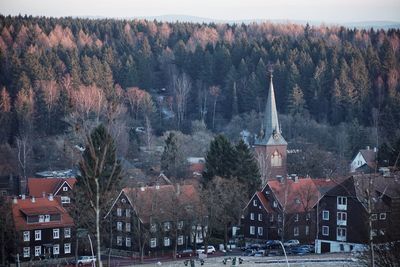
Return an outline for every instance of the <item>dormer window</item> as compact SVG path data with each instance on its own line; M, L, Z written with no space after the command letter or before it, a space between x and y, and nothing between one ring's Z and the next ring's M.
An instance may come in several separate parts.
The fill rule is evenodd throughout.
M64 192L68 191L68 187L66 186L64 186L63 189Z
M50 222L50 215L45 215L45 217L44 221L46 222Z
M39 222L44 222L44 215L39 215Z

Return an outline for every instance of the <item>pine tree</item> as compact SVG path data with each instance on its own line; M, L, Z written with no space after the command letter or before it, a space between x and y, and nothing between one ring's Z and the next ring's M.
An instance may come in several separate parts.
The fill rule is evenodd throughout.
M298 114L301 115L305 115L306 111L306 104L304 99L304 95L302 90L296 83L289 96L289 101L288 110L290 114L294 115Z
M165 142L164 150L161 157L161 169L168 177L172 177L177 178L178 170L178 143L177 136L172 132L170 132Z
M81 191L87 202L89 202L91 209L95 214L95 230L97 241L97 261L100 267L102 266L101 257L101 233L100 229L101 219L104 217L108 202L108 199L115 196L111 196L117 191L122 177L121 174L121 165L116 156L114 140L103 125L98 125L86 138L86 148L82 155L82 159L79 164L81 174L77 178L77 190Z
M235 169L234 176L242 183L247 187L248 193L249 198L255 191L259 189L261 183L259 171L257 163L250 149L244 141L241 139L235 147L236 155L236 160L237 164Z

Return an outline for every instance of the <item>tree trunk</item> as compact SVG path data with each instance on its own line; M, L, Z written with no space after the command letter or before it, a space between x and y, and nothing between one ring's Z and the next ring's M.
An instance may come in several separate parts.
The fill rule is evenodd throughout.
M216 108L217 98L215 98L213 108L213 116L212 123L212 127L214 130L215 122L215 118Z
M224 249L227 250L228 238L228 226L229 225L225 224L224 229Z
M98 266L100 267L104 266L103 265L101 261L101 256L100 229L100 196L99 183L98 178L95 179L96 185L96 230L97 248L97 258Z
M77 234L76 233L75 248L75 266L77 267L78 265L77 258L78 260L78 253L79 239Z

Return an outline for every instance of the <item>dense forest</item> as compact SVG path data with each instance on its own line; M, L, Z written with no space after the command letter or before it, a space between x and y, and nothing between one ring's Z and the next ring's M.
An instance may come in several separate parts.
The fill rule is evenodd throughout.
M118 129L126 129L127 148L142 143L149 146L154 135L161 137L166 130L179 130L186 134L194 134L193 121L198 120L206 124L204 131L224 132L234 141L245 127L255 135L259 130L268 88L268 72L273 70L274 83L278 110L282 116L283 134L294 148L296 144L315 144L321 149L332 152L347 160L362 146L385 146L386 151L393 151L399 137L400 105L400 31L346 29L344 27L262 23L258 24L214 24L174 23L140 20L22 17L0 16L0 143L7 144L8 149L22 149L30 141L50 136L65 136L72 125L76 128L90 120L99 121L121 122ZM27 164L19 164L24 173ZM123 155L129 158L130 151L124 151ZM141 139L136 135L145 132Z

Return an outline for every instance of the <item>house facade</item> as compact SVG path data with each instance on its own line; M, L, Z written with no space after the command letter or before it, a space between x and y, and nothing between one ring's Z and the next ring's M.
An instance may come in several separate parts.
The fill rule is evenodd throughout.
M297 239L304 243L312 243L315 238L316 228L316 212L315 207L320 195L311 178L300 178L296 176L282 178L279 180L275 179L268 182L261 191L256 192L245 208L241 222L244 236L248 240L280 240Z
M37 198L45 197L51 195L60 203L64 206L68 206L71 201L70 197L74 186L76 182L76 178L55 178L49 177L51 178L28 178L28 187L27 185L28 194Z
M194 217L194 212L199 204L199 200L197 191L193 185L157 185L137 188L124 188L117 197L106 217L111 224L111 228L113 232L113 237L111 243L113 249L126 251L137 252L142 250L147 255L151 255L155 253L172 251L174 248L181 249L191 246L195 243L202 243L202 231L197 226L197 218Z
M368 243L368 239L371 233L375 243L380 243L399 239L398 231L394 225L399 222L398 213L400 190L400 183L393 178L386 178L378 174L372 174L366 175L354 175L339 183L327 192L321 199L318 206L318 230L316 242L316 252L320 253L331 252L347 252L358 249ZM372 223L372 229L370 229L368 223L371 219Z
M75 230L73 220L63 206L51 196L39 198L33 197L25 197L23 194L21 198L14 198L12 201L12 213L15 229L17 234L15 255L19 255L19 261L26 261L37 260L45 258L57 258L72 257L74 250L74 238Z
M372 149L368 146L367 145L366 149L361 149L356 155L353 159L350 165L350 172L352 173L356 172L371 173L375 170L376 164L377 149L376 148Z

